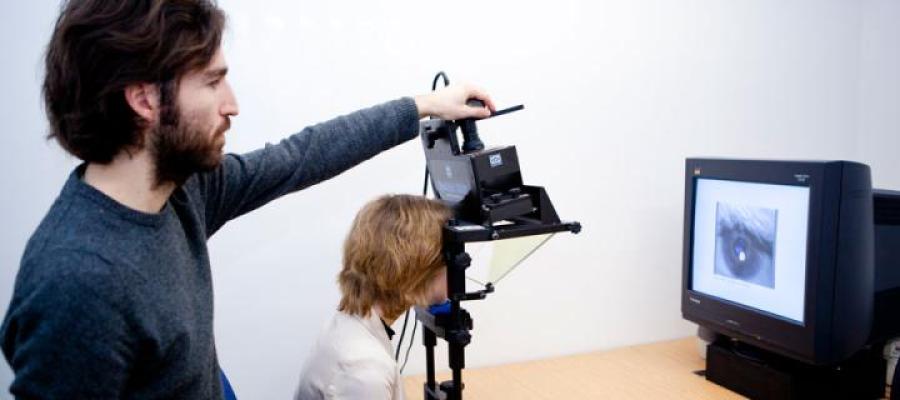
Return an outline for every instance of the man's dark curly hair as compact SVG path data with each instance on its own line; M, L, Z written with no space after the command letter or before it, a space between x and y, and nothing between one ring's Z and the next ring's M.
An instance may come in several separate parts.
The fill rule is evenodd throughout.
M64 2L46 53L46 74L43 86L44 101L50 125L49 138L54 138L66 151L87 162L108 163L123 149L143 146L143 121L128 105L124 92L127 85L138 83L160 84L162 106L174 104L173 94L179 78L187 72L208 65L219 48L226 17L212 0L71 0Z

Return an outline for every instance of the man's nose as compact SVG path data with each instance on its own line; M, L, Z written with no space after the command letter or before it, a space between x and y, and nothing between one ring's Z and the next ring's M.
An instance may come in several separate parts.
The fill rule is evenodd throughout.
M224 116L237 116L239 113L239 109L237 101L233 91L229 83L226 80L225 84L226 86L225 96L225 100L222 104L220 110L220 114Z

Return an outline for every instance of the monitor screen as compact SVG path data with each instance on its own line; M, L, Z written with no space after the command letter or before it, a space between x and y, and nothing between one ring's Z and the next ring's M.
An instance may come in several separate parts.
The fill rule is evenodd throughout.
M806 279L806 258L810 190L808 186L785 185L698 178L695 186L691 285L693 290L763 312L778 316L800 325L804 324L804 306Z

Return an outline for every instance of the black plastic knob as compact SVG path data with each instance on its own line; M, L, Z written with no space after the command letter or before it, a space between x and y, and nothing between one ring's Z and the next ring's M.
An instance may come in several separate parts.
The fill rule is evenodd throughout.
M463 135L463 144L462 148L464 153L470 153L484 149L484 145L478 134L476 123L474 118L460 120L460 125ZM475 99L471 99L467 101L467 105L471 107L477 107L484 108L485 104L481 100Z

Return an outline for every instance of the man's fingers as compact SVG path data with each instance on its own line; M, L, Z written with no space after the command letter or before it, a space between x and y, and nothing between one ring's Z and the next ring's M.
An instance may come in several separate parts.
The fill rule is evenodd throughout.
M469 86L469 96L470 98L474 97L484 102L486 106L491 112L495 112L496 108L492 100L488 94L483 89L473 86Z
M490 109L483 107L468 107L472 113L474 113L477 118L485 118L490 117L490 116L492 112Z

